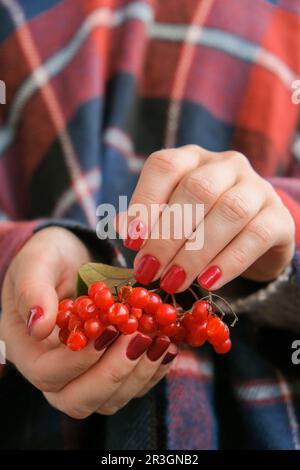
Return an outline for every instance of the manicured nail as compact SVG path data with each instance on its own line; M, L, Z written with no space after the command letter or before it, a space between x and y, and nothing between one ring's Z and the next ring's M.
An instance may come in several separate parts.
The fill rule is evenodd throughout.
M165 273L160 282L160 287L165 291L170 294L174 294L183 283L186 277L185 270L184 272L183 268L177 265L174 265Z
M32 329L38 320L42 318L44 314L43 308L39 306L35 306L30 309L29 314L27 325L28 331L30 335L32 330Z
M109 345L117 338L118 334L118 332L110 328L107 328L97 340L95 341L94 346L96 350L100 351L104 349Z
M167 353L161 363L163 365L169 364L169 363L175 359L178 354L177 352L175 353L167 352Z
M220 277L221 275L221 271L219 267L217 266L212 266L200 276L198 278L198 283L203 287L206 289L210 289L216 282Z
M139 261L135 269L135 275L134 273L135 278L138 282L142 284L147 285L153 280L160 267L160 263L159 262L154 256L148 255L144 255Z
M148 336L142 334L138 334L132 339L128 345L126 353L127 357L131 360L135 360L138 358L145 352L152 342L152 339Z
M167 349L171 343L169 339L162 337L156 337L148 349L147 353L147 357L152 361L155 361L159 359L164 353Z
M137 251L140 249L141 245L142 245L147 233L147 230L145 224L141 221L135 219L130 222L128 226L127 237L123 242L125 247L132 250Z

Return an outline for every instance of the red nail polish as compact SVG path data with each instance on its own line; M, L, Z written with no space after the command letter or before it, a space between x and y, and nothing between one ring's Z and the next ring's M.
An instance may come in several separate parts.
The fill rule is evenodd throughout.
M169 363L175 359L178 354L179 353L174 353L168 352L165 356L161 363L163 365L169 364Z
M131 360L135 360L138 358L145 352L152 342L152 339L148 336L142 334L138 334L131 340L127 348L126 354L129 359Z
M185 271L184 271L182 267L175 265L173 265L165 274L162 278L160 283L160 287L165 291L170 294L174 294L183 283L186 277Z
M152 361L157 361L164 353L167 349L171 343L169 339L162 337L155 337L147 352L147 357Z
M146 227L143 222L135 219L130 222L128 226L127 237L123 242L125 247L132 250L137 251L140 249L141 245L142 245L147 233Z
M203 287L206 289L210 289L220 277L221 275L221 271L219 267L217 266L212 266L200 276L198 278L198 283Z
M146 255L140 259L135 269L135 278L138 282L142 284L147 285L153 280L156 274L160 267L160 264L158 260L153 256L149 255Z
M30 309L29 314L27 325L28 331L30 335L32 330L32 329L36 322L43 317L44 313L43 308L39 306L35 306Z
M95 341L94 346L96 350L100 351L104 349L109 345L117 338L118 334L118 332L110 328L107 328L97 340Z

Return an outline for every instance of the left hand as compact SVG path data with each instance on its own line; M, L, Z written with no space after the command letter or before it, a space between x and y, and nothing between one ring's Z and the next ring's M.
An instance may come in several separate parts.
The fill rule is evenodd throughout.
M134 261L136 279L145 285L161 277L161 288L170 293L184 291L197 277L200 284L207 289L216 290L240 275L246 278L257 281L270 281L277 277L289 263L293 255L295 230L293 219L270 183L256 173L245 156L235 151L215 153L194 145L190 145L179 148L162 150L151 154L145 164L129 206L137 203L145 205L150 215L151 204L204 204L204 220L197 221L193 231L203 230L204 238L204 247L199 250L186 250L186 243L190 238L152 239L151 234L157 228L158 218L154 222L140 213L138 229L147 236L136 240L126 239L125 246L134 249L140 249ZM136 217L129 226L129 235L136 226Z

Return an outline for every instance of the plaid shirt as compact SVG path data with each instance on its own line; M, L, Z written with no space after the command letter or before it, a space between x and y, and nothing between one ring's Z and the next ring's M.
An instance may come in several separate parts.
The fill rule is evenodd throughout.
M0 0L0 79L6 83L7 105L0 105L0 211L0 276L2 280L11 259L34 232L48 225L62 225L70 228L107 259L106 245L93 235L97 205L102 202L117 204L119 195L131 195L146 157L156 149L194 143L213 151L233 149L243 152L257 171L272 182L294 217L296 225L296 249L292 266L276 281L248 296L239 294L236 304L240 312L252 312L248 316L261 322L259 328L245 316L236 335L232 352L227 358L215 359L209 351L183 350L166 380L145 398L133 401L116 415L106 420L103 441L108 448L134 448L205 449L231 447L269 448L300 448L299 420L300 404L297 398L300 382L290 364L291 337L288 332L272 330L272 325L300 329L299 311L300 257L300 143L297 133L300 106L292 103L292 85L300 75L300 0L294 0L22 0ZM90 430L101 418L96 416L80 424L51 409L37 392L14 372L8 371L0 384L0 415L6 416L19 405L19 416L13 432L0 435L1 447L85 447ZM110 261L122 260L117 251L110 250ZM271 350L275 343L281 355ZM100 446L100 436L98 441L89 445Z

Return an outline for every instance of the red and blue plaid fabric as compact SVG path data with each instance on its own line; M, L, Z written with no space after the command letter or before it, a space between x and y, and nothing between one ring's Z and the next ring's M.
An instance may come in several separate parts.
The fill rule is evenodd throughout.
M2 279L12 257L33 232L46 224L61 223L74 229L74 222L93 229L96 222L96 206L103 201L117 205L119 195L131 195L144 161L150 153L160 148L194 143L213 151L237 150L243 152L257 171L272 182L295 219L297 229L294 268L300 286L300 142L298 134L300 107L292 102L292 83L300 77L300 0L0 0L0 79L6 83L6 105L0 105L0 239L0 271ZM263 334L281 353L288 352L285 362L260 345L260 336L249 320L244 320L245 326L239 330L232 353L225 359L214 359L207 350L202 353L183 351L167 380L146 398L133 402L106 422L106 447L139 448L202 449L232 447L299 449L300 382L290 364L290 341L283 342L288 333L267 331ZM19 430L26 425L26 439L15 433L12 446L25 447L49 447L63 441L52 439L53 435L62 435L68 427L76 429L77 436L82 434L82 428L71 420L63 426L51 427L51 437L47 438L47 421L41 428L33 414L38 409L33 407L31 416L20 413ZM26 384L26 396L34 396L40 405L40 420L55 416L59 423L66 418L48 408L37 393ZM1 396L14 396L18 401L18 394L5 392L6 377L0 385ZM1 398L0 415L10 409L9 398L4 405ZM6 437L1 435L1 445L5 447Z

